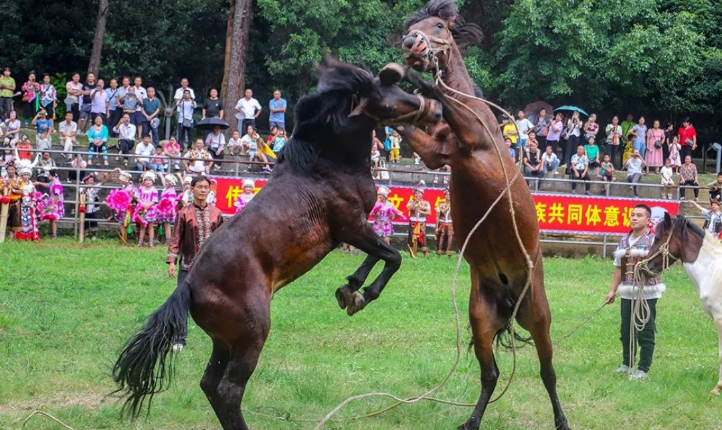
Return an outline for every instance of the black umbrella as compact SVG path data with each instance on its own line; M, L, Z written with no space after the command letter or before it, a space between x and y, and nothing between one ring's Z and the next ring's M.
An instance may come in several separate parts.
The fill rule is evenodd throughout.
M215 127L219 127L223 130L230 128L229 124L221 118L214 117L212 118L206 118L201 120L195 127L196 129L205 130L211 130L215 128Z
M548 115L551 115L553 110L552 106L545 102L541 101L537 101L529 104L524 108L525 117L533 124L537 123L539 116L539 112L543 109L545 109Z

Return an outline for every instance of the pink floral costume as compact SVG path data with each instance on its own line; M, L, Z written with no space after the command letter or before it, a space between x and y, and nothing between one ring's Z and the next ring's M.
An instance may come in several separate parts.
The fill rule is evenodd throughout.
M370 215L374 217L373 228L375 233L380 237L389 237L393 235L394 231L392 223L392 220L398 217L405 220L405 216L388 200L385 202L378 201L372 210Z
M174 223L177 213L178 196L174 187L171 187L164 189L160 196L160 200L155 207L156 215L156 220L159 224L167 222L170 223Z
M135 187L131 184L127 184L122 188L117 190L113 190L107 195L106 202L107 206L112 210L114 219L120 223L125 223L126 217L130 220L132 212L132 199L135 194Z
M236 208L236 214L240 212L251 201L255 195L254 193L247 194L244 192L238 196L237 200L234 205Z
M49 190L50 194L45 196L38 204L37 209L39 213L38 217L41 220L58 220L64 216L64 197L62 184L58 178L55 178L51 184ZM57 197L57 202L53 201L55 197Z
M137 202L133 217L134 222L144 227L151 223L155 223L157 215L156 206L159 201L159 195L157 189L154 187L146 188L145 186L141 186L136 189L135 196Z

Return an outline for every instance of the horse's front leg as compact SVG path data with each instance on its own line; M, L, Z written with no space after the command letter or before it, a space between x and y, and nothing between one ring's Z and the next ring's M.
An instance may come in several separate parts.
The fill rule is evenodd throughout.
M377 298L395 272L400 268L401 260L401 255L398 251L375 234L371 226L364 222L358 228L353 236L343 240L347 243L359 249L369 255L355 273L348 277L349 285L339 288L335 294L341 308L346 308L348 315L352 315L361 310L370 302ZM371 284L364 288L363 295L358 290L375 264L380 260L384 260L384 267L379 275Z
M402 137L421 158L426 166L431 170L436 170L450 164L449 157L452 151L450 142L445 139L440 139L435 136L431 136L418 128L411 126L403 128L398 126L397 130Z
M719 379L717 384L715 388L711 392L712 394L719 395L722 391L722 318L716 318L715 323L717 327L719 340L719 352L720 364Z

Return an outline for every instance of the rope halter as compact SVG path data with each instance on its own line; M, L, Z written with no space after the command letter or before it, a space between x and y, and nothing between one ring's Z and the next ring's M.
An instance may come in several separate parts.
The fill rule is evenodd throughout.
M427 67L429 63L435 62L436 56L439 52L448 55L451 49L451 43L454 39L449 31L449 38L441 38L427 35L420 30L412 30L407 34L402 36L402 47L408 54L406 55L414 55L424 60ZM409 48L404 47L403 41L410 37L415 37L413 45ZM431 42L435 43L437 45L432 47Z
M669 250L669 245L673 236L675 225L673 224L668 236L666 240L655 253L639 262L635 266L635 272L640 271L648 275L657 276L667 269L678 259L672 255ZM662 256L662 266L659 273L654 272L649 268L648 263L660 255Z
M409 124L418 125L421 123L422 119L426 117L436 110L436 101L432 99L426 99L419 94L414 94L418 99L420 104L418 109L386 120L380 118L372 114L365 109L364 114L376 121L378 125L400 125Z

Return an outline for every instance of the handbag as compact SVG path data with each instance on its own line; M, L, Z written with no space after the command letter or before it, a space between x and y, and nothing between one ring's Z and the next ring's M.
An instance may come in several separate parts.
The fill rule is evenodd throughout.
M22 102L29 102L29 93L26 92L23 96L22 98Z
M192 120L190 119L183 119L182 124L183 127L187 128L191 128L192 126Z
M658 149L662 148L662 142L658 140L654 142L655 149L656 148Z

